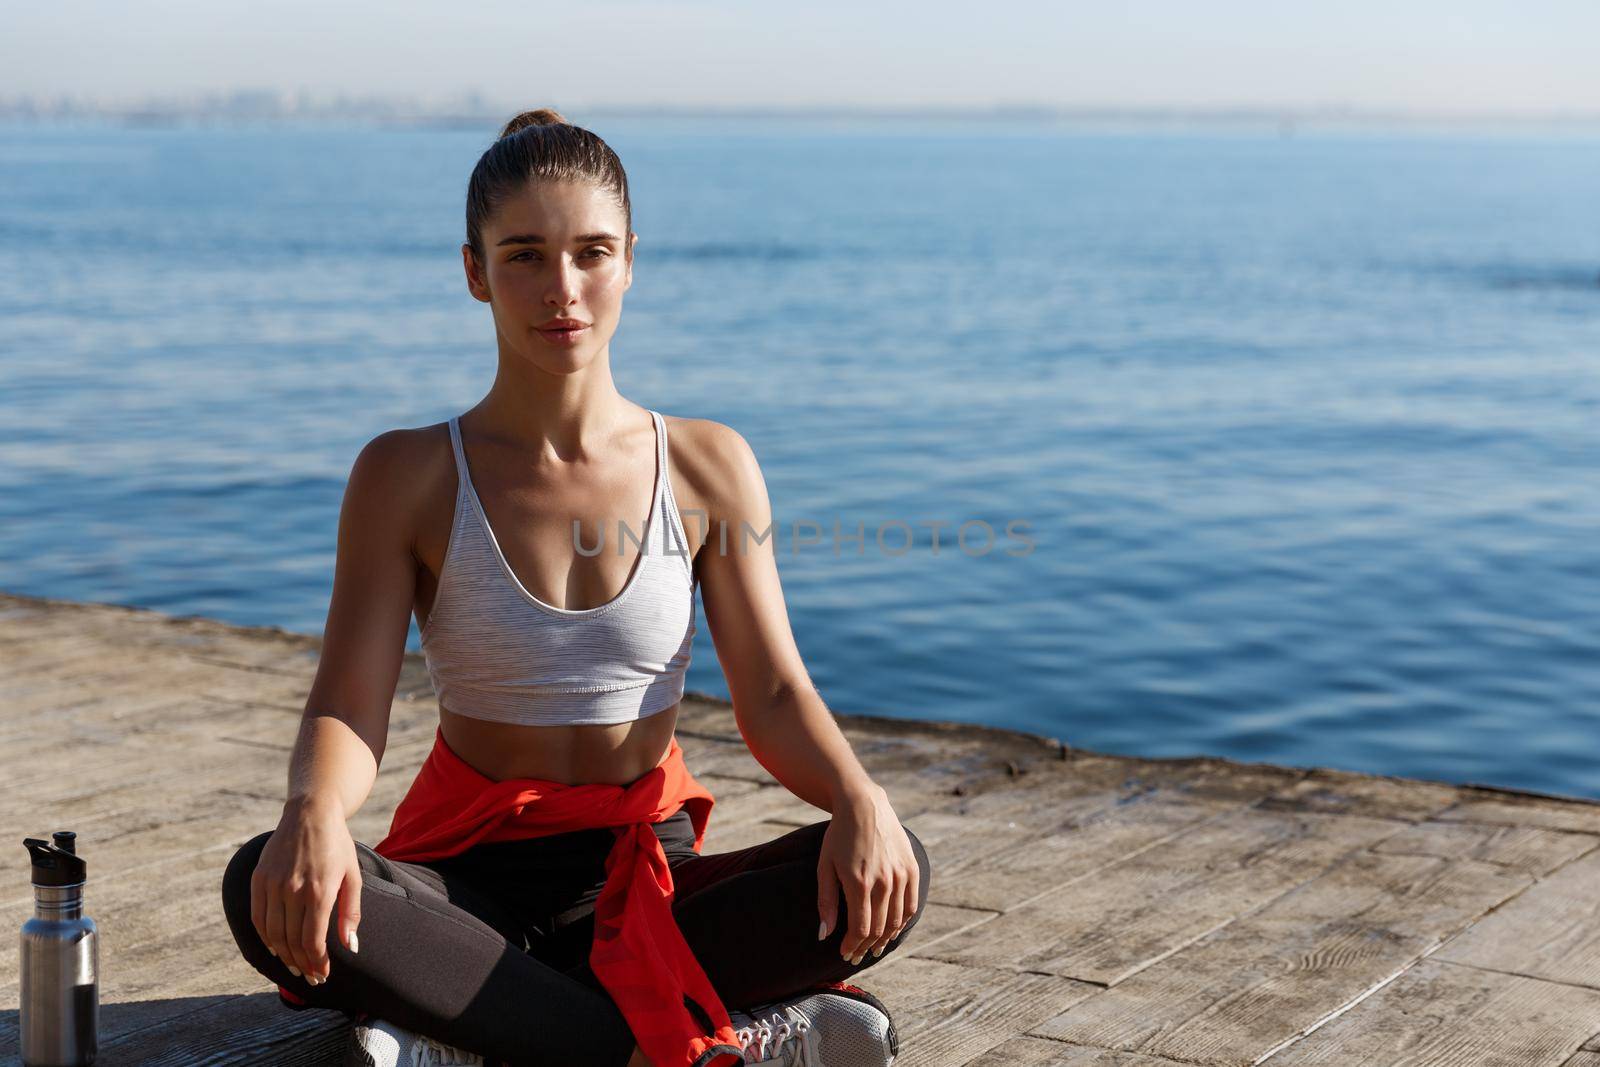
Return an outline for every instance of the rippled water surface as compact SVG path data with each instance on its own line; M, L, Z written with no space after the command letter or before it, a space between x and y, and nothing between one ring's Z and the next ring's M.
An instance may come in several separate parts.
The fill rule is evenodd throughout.
M836 710L972 721L1036 731L1088 748L1153 755L1204 753L1600 796L1600 139L1416 134L1098 133L1023 126L632 122L594 123L630 167L639 261L611 358L623 394L669 414L719 419L744 433L762 462L777 517L784 592L805 663ZM321 632L330 590L338 504L353 455L376 432L437 422L476 403L494 374L492 322L464 289L458 252L466 177L492 131L296 128L134 129L90 126L7 126L0 142L0 588ZM727 694L703 614L690 688ZM797 545L794 522L818 524L820 543ZM832 524L866 538L833 552Z

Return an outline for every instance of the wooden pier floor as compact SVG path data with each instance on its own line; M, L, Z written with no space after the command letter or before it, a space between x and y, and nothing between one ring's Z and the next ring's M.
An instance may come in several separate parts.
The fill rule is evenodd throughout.
M1409 780L1202 759L1142 760L1072 750L1046 738L967 725L840 716L853 747L933 858L929 908L904 945L858 979L891 1006L903 1039L901 1067L1399 1064L1447 1067L1600 1067L1600 804ZM269 984L240 958L219 908L225 862L248 837L277 825L290 749L319 652L316 638L133 609L0 595L0 822L15 851L0 866L0 922L15 932L32 910L24 836L75 829L90 875L85 905L101 928L101 1065L328 1064L344 1039L342 1014L283 1009ZM718 796L705 850L737 848L827 816L779 787L743 746L727 705L686 700L678 729L692 772ZM357 839L375 842L432 743L437 711L420 658L408 658L398 687L388 750L372 795L350 824ZM0 940L0 1063L18 1063L18 938Z

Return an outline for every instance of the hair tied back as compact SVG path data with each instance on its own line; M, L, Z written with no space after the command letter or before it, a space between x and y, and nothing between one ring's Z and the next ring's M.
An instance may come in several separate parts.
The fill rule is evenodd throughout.
M567 120L557 111L550 108L539 108L518 114L506 123L499 136L501 140L531 126L567 125Z

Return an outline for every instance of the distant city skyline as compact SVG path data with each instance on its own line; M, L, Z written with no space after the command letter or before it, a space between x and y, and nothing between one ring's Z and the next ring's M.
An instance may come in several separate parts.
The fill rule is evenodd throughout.
M1600 130L1600 111L1435 113L1388 108L1312 107L1077 107L1034 104L873 106L869 105L667 105L608 103L589 105L544 101L538 105L556 106L575 122L617 117L794 119L799 120L872 120L877 119L1003 121L1074 125L1229 125L1268 126L1280 129L1352 126L1535 129L1573 128L1588 133ZM517 111L529 106L529 101L501 101L473 92L433 98L279 91L274 89L240 88L153 95L145 98L98 99L70 94L0 96L0 120L108 119L126 124L154 125L242 121L351 121L394 125L497 126Z
M115 5L95 8L9 4L0 45L0 98L6 110L185 108L254 98L265 111L310 113L342 96L369 109L438 113L547 105L565 109L982 110L997 108L1119 112L1372 114L1514 118L1600 115L1599 4L1418 0L1400 4L1363 0L1314 7L1249 0L1216 0L1205 6L1158 0L1095 7L996 0L976 11L939 0L866 4L754 5L721 0L597 0L562 6L489 0L442 9L353 0L341 4L174 0L161 6Z

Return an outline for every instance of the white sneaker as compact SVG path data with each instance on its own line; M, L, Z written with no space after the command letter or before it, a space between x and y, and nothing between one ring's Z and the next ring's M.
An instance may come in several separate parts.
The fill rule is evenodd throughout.
M484 1057L445 1044L435 1039L403 1028L386 1020L362 1014L355 1019L342 1067L484 1067Z
M885 1006L872 994L847 982L818 985L793 997L752 1008L749 1012L730 1011L729 1015L747 1064L769 1064L778 1067L890 1067L898 1053L898 1035Z

